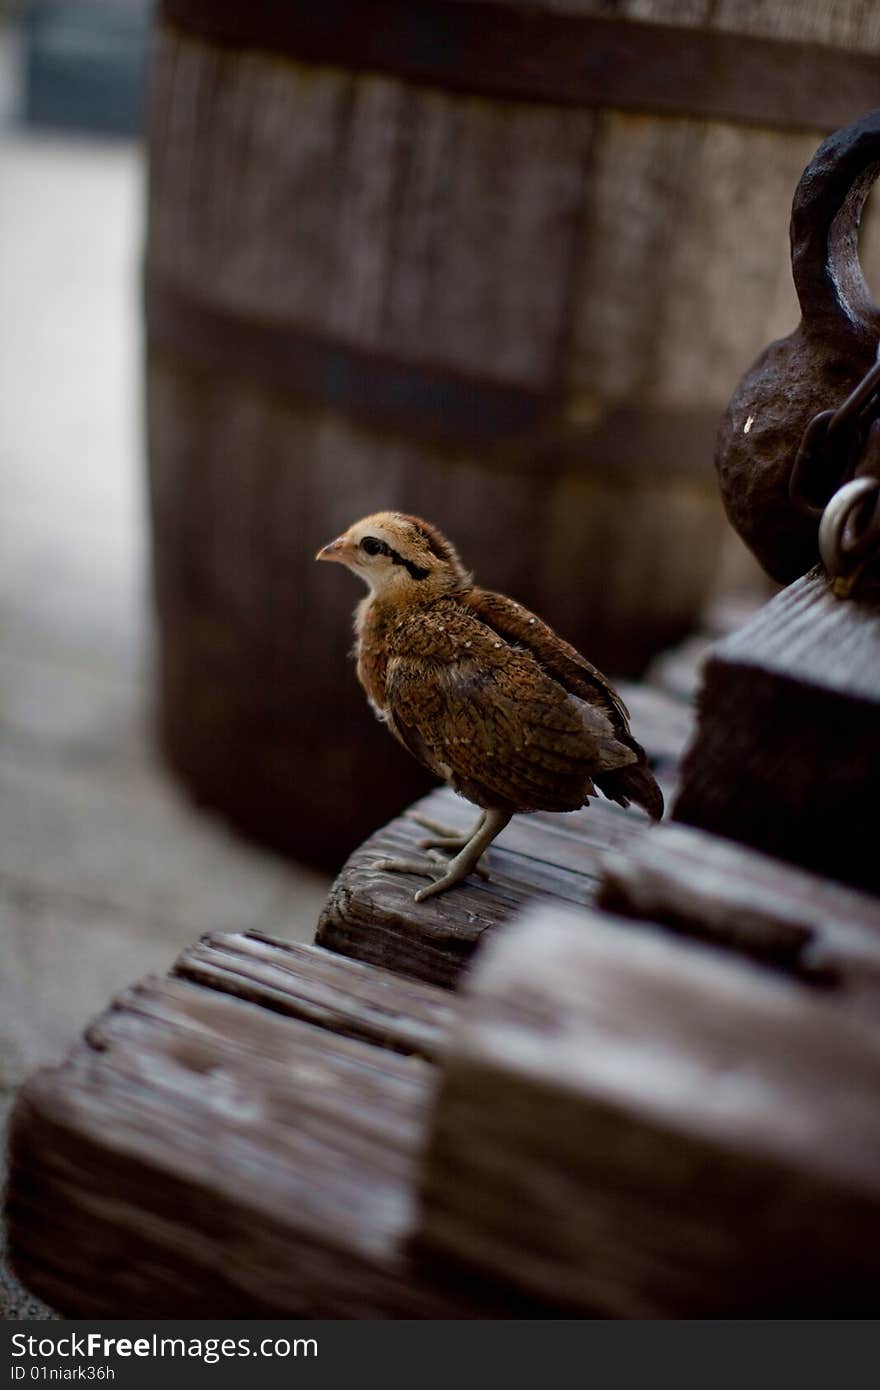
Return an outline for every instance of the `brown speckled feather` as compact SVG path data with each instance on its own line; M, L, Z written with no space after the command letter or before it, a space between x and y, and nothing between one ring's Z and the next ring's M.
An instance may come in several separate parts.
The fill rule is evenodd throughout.
M535 614L506 596L474 586L464 597L464 601L485 624L509 641L521 644L530 649L545 670L567 690L592 704L598 705L608 713L617 731L629 739L629 713L621 698L604 675Z
M515 811L577 809L594 792L593 777L603 771L622 768L637 761L638 753L617 735L616 721L599 700L592 704L567 691L523 643L507 641L498 629L487 626L470 603L452 595L403 616L386 631L387 667L384 710L390 728L418 759L477 805Z
M657 820L663 815L663 797L648 767L644 749L632 736L629 725L629 713L622 699L602 673L536 615L504 595L474 587L465 596L465 601L486 623L507 640L523 644L533 653L544 670L568 692L604 710L611 720L620 741L635 753L636 759L626 768L614 769L609 766L595 772L595 781L603 794L625 806L633 799Z

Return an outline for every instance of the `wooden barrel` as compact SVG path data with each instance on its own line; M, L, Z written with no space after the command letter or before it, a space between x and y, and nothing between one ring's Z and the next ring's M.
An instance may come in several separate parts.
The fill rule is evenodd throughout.
M362 836L425 786L420 772L370 719L347 658L355 581L312 563L314 550L360 514L389 506L423 514L451 535L484 584L505 589L538 610L606 670L632 673L691 626L715 573L726 531L710 462L719 411L756 350L796 321L786 238L791 189L823 133L877 103L880 26L868 6L627 0L609 17L587 2L543 8L459 0L334 0L315 7L282 0L163 0L153 61L146 277L149 451L164 749L195 793L255 834L313 862L335 865Z

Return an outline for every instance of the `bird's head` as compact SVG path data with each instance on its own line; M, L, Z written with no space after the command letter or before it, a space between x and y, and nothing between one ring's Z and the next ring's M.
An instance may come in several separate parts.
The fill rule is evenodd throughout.
M379 512L354 523L347 531L317 552L316 559L342 563L362 579L376 596L397 601L418 601L468 587L472 578L464 569L455 549L436 528L416 517L396 512Z

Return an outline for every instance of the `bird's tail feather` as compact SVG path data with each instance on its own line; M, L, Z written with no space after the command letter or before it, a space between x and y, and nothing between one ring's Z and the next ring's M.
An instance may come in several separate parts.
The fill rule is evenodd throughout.
M664 799L661 790L646 763L638 762L604 773L595 779L596 784L606 797L625 807L633 801L642 807L653 820L661 820L664 810Z

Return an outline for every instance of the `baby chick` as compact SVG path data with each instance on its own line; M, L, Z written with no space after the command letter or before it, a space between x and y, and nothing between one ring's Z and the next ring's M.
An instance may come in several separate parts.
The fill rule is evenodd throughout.
M343 563L365 582L369 591L355 612L357 674L375 713L415 758L483 812L472 834L421 843L458 851L452 858L387 859L376 867L421 875L434 881L414 894L417 902L453 887L479 866L480 857L516 812L576 810L599 791L626 808L634 800L656 820L663 815L663 796L647 765L644 749L631 737L626 706L605 677L539 618L509 598L477 587L450 542L434 527L414 516L382 511L359 521L317 553L316 559Z

